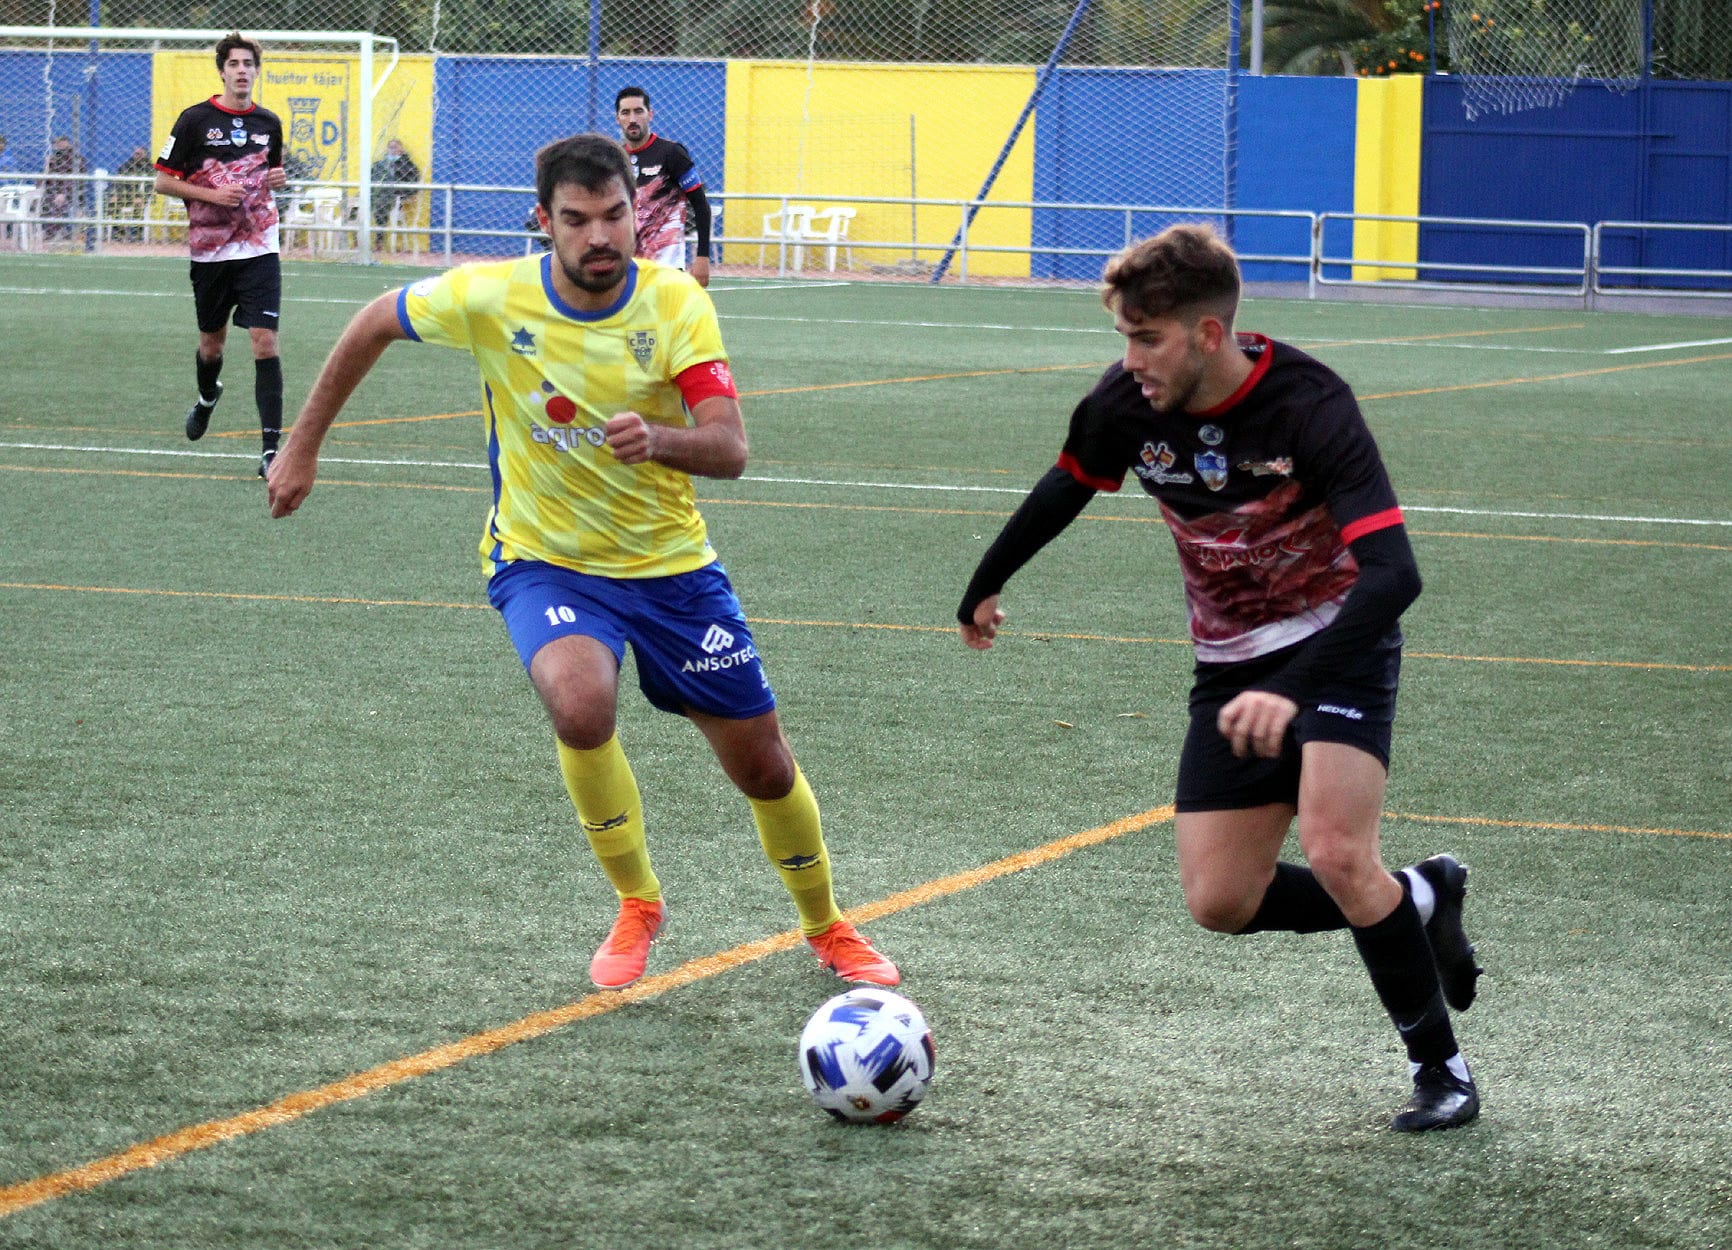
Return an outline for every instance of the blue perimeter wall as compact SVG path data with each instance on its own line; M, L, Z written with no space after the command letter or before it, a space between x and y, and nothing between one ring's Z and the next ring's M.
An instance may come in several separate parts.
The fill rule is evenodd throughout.
M530 155L543 144L591 128L591 82L587 62L577 58L516 58L441 56L436 63L432 181L479 185L527 185L533 182ZM615 139L613 96L624 85L644 86L650 93L656 128L688 147L708 188L718 190L725 157L725 116L715 103L726 99L726 62L603 59L596 74L594 129ZM458 196L453 225L497 229L516 229L534 209L533 196L503 194ZM453 244L459 252L519 254L522 240L459 236ZM524 108L524 101L547 102L538 107Z
M1156 71L1079 69L1057 71L1036 111L1034 197L1038 201L1187 205L1195 201L1171 170L1172 136L1189 127L1220 133L1221 72L1197 70ZM1238 77L1237 208L1351 212L1353 205L1358 83L1352 78ZM1123 215L1036 210L1033 237L1035 247L1118 249L1125 242ZM1244 254L1307 255L1310 247L1308 222L1239 218L1231 226L1235 247ZM1093 279L1100 275L1102 257L1035 255L1034 276ZM1305 269L1294 265L1247 262L1244 276L1251 281L1304 281ZM1159 214L1133 214L1132 237L1149 235L1174 220ZM1130 119L1122 134L1110 133L1111 119ZM1217 186L1223 174L1218 162L1211 175ZM1207 90L1198 90L1197 79L1209 79Z
M1462 82L1435 76L1424 85L1421 215L1586 222L1613 220L1732 224L1732 82L1649 81L1622 95L1586 82L1553 108L1467 119ZM1560 237L1429 225L1421 229L1420 258L1436 267L1423 272L1426 278L1467 277L1446 267L1450 261L1576 265L1581 260L1578 242ZM1732 234L1677 234L1607 230L1603 258L1612 265L1732 269ZM1696 280L1691 285L1727 287L1726 280Z
M8 137L7 155L15 161L19 172L41 171L53 136L43 132L44 103L50 91L54 99L54 133L71 134L89 169L116 169L138 145L146 148L153 160L166 137L148 134L151 116L152 56L149 52L103 52L98 59L98 73L87 82L85 72L89 58L82 50L57 52L53 57L33 52L10 52L0 55L0 133ZM141 119L137 129L115 129L102 123L107 116Z

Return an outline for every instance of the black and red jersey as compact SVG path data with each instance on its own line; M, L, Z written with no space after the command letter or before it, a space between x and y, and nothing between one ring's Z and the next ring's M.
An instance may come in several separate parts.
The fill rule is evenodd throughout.
M198 186L241 185L246 193L239 205L229 208L199 200L187 200L191 260L199 263L238 259L278 252L278 211L266 181L270 169L283 164L283 132L278 116L257 104L238 112L224 107L216 96L182 111L157 159L155 167Z
M1199 661L1225 663L1260 656L1310 637L1334 620L1359 572L1348 542L1403 521L1377 446L1346 383L1327 366L1291 346L1256 335L1239 335L1238 345L1253 361L1252 373L1234 395L1208 412L1157 412L1121 363L1112 366L1074 411L1058 467L1093 490L1117 491L1130 471L1156 499L1176 542Z
M635 149L627 148L637 186L635 204L637 239L636 254L641 257L652 257L685 238L684 209L686 195L704 186L686 147L652 133L641 146Z

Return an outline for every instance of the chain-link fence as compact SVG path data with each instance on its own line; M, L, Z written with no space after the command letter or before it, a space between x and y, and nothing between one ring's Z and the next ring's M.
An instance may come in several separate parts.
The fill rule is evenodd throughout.
M107 0L72 11L57 0L0 0L0 20L56 28L55 37L0 36L0 216L29 216L37 229L0 238L67 247L170 246L178 207L149 194L150 165L179 110L219 89L209 37L173 38L173 30L324 31L268 38L257 99L284 119L292 190L280 200L288 254L446 261L532 248L530 169L538 145L581 129L614 133L614 95L628 84L649 91L657 133L686 145L716 209L719 261L738 271L803 269L889 276L1091 280L1114 248L1182 217L1209 217L1254 251L1268 223L1237 213L1241 0L537 0L265 0L218 10L192 0ZM1721 0L1413 0L1434 16L1452 68L1487 112L1538 106L1594 78L1620 88L1648 76L1732 78L1732 31ZM159 31L149 38L122 38L115 29ZM368 45L331 33L372 31ZM1283 236L1276 253L1306 250Z
M531 154L544 142L586 128L614 134L614 95L628 84L649 91L656 132L687 146L719 215L721 261L746 268L814 267L901 275L1091 279L1128 232L1149 233L1173 214L1125 214L1127 204L1221 210L1233 206L1237 0L759 0L524 3L519 0L391 0L362 8L332 0L291 0L221 12L244 31L370 31L381 37L371 83L363 82L352 41L269 38L255 98L284 118L296 195L284 206L288 248L330 255L384 252L438 258L507 254L529 245ZM48 3L0 3L0 14L67 30L57 39L0 37L0 126L19 169L41 170L55 135L67 135L91 181L78 202L84 216L108 190L137 186L119 169L142 145L154 156L178 110L220 88L206 41L121 40L112 29L211 29L218 12L175 0L108 0L99 11L100 39L67 24L88 18ZM1135 117L1135 151L1102 137ZM380 154L393 139L412 166L383 167Z
M1470 117L1481 112L1509 113L1554 105L1586 81L1616 91L1629 91L1648 78L1732 80L1732 23L1727 20L1725 0L1450 0L1443 12L1446 63L1453 72L1468 79L1466 101Z

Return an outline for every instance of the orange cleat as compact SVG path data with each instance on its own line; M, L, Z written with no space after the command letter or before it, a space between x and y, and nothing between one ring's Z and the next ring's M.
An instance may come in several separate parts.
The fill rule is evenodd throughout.
M590 976L597 987L610 990L624 989L644 975L651 944L665 921L666 909L662 902L650 902L634 898L622 899L618 916L609 934L591 960Z
M888 987L897 985L901 978L896 965L882 955L847 921L840 919L823 932L806 940L823 964L845 981L867 983Z

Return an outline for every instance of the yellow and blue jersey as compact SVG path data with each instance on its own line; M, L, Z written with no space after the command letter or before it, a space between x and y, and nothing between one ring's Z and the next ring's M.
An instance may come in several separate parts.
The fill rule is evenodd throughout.
M675 378L695 365L727 360L713 306L703 289L684 272L641 259L633 262L618 300L594 314L574 309L552 287L550 253L509 261L467 265L404 288L397 297L398 321L411 339L469 351L479 366L493 501L480 549L487 576L514 560L538 560L601 577L644 578L686 573L715 561L689 474L657 464L622 465L605 444L604 424L618 412L635 411L651 424L685 427L692 421Z

